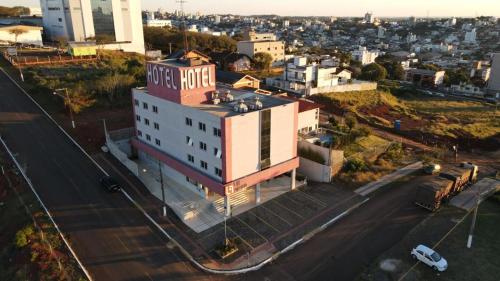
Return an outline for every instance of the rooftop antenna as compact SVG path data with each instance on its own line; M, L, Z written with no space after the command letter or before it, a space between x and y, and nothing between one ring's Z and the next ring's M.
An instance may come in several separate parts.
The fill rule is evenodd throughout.
M182 21L182 25L184 41L184 53L187 54L189 48L188 44L186 27L185 18L184 4L188 2L185 0L178 0L175 2L180 4L180 5Z

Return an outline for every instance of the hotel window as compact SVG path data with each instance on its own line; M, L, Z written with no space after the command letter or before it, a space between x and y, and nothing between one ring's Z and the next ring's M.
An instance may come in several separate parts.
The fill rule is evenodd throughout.
M144 102L143 103L143 107L144 109L148 109L148 104Z
M150 123L149 119L145 118L144 121L145 125L149 126L150 124Z
M193 156L189 154L188 155L188 161L192 163L194 163L194 156Z
M206 124L201 122L199 122L199 130L206 132Z
M135 106L139 106L139 102L136 98L134 101Z
M159 130L159 124L155 122L154 125L154 129Z
M190 146L193 146L193 141L191 137L187 136L186 137L186 144Z
M137 133L138 136L142 137L142 131L138 130Z
M152 106L153 111L154 113L158 113L158 107L156 106Z
M138 115L136 115L136 120L140 122L141 121L141 117Z
M221 158L221 150L217 148L214 148L214 156L217 158Z
M146 137L147 141L151 141L151 136L148 134L146 134Z
M217 137L221 137L221 129L215 128L214 126L213 131L213 135Z
M206 162L202 160L200 162L201 169L202 168L206 170L208 169L208 165L207 162Z
M216 167L215 168L215 173L218 177L222 177L222 170Z
M157 146L161 146L161 141L159 139L155 139L155 142Z
M206 143L202 142L199 142L199 145L200 149L206 151L207 150L207 146Z
M185 119L185 124L188 126L192 126L192 119L187 117Z

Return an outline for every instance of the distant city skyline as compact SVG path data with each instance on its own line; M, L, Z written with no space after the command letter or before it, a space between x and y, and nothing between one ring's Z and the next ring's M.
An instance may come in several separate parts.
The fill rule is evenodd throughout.
M473 1L457 0L352 0L345 2L326 0L314 0L305 5L303 1L297 0L255 0L251 2L239 0L188 0L185 6L185 11L189 13L216 14L237 14L244 15L275 14L285 16L335 16L339 17L350 16L362 17L366 12L373 12L376 17L407 17L411 16L422 17L449 17L454 16L459 17L492 16L500 16L500 0L479 0ZM156 10L161 7L164 11L172 12L179 9L179 4L174 0L141 0L143 10ZM39 7L39 0L0 0L0 5L7 6L18 6Z

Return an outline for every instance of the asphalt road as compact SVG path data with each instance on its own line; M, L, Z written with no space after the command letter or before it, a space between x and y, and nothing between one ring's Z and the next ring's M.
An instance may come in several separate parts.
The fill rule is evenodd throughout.
M2 73L0 73L0 133L20 162L27 167L27 173L44 202L51 211L62 230L67 233L76 252L96 280L213 280L352 280L380 254L402 238L410 229L421 221L428 213L416 207L412 203L415 187L410 185L380 191L374 198L353 213L299 247L257 272L235 276L220 276L208 275L196 269L176 250L168 249L168 242L122 194L109 194L101 189L97 181L103 173Z
M63 232L67 234L78 256L96 280L125 280L129 281L148 280L211 280L215 279L197 270L176 250L170 250L167 246L168 241L151 226L144 217L121 193L109 194L100 187L98 181L103 174L17 87L0 71L0 133L22 166L27 167L27 173L42 199L51 212Z

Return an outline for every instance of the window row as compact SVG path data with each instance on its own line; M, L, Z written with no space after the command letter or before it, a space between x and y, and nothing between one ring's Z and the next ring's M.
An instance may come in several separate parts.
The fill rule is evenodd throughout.
M213 128L213 135L217 137L221 137L221 129L214 127ZM198 129L201 131L206 132L206 124L202 122L198 122ZM185 121L186 126L192 127L193 125L193 121L191 118L187 117L186 116Z
M144 102L142 102L143 109L148 110L149 108L149 107L148 103ZM154 113L158 113L158 107L154 105L152 105L152 110ZM135 99L134 102L135 106L139 107L140 105L140 104L139 100Z
M155 130L160 130L160 126L159 123L155 122L153 124ZM150 120L148 118L144 118L144 123L146 126L150 126ZM136 116L136 120L139 122L141 122L141 116L137 115Z
M216 176L221 178L222 176L222 171L220 168L216 167L214 167L214 173ZM204 170L208 170L208 164L206 161L200 160L200 167ZM192 163L193 165L195 162L195 157L192 155L188 154L187 156L188 162Z
M147 141L151 142L152 140L151 136L149 134L145 134L145 137ZM155 143L157 146L161 146L161 141L159 139L155 138ZM137 133L137 134L139 137L143 137L143 135L142 131L138 130Z
M214 147L213 150L213 154L215 157L220 159L222 155L221 155L222 153L220 149L216 147ZM194 141L193 140L190 136L186 136L186 143L188 146L192 146L194 145ZM207 151L207 144L204 142L200 141L199 144L199 149L205 151Z

